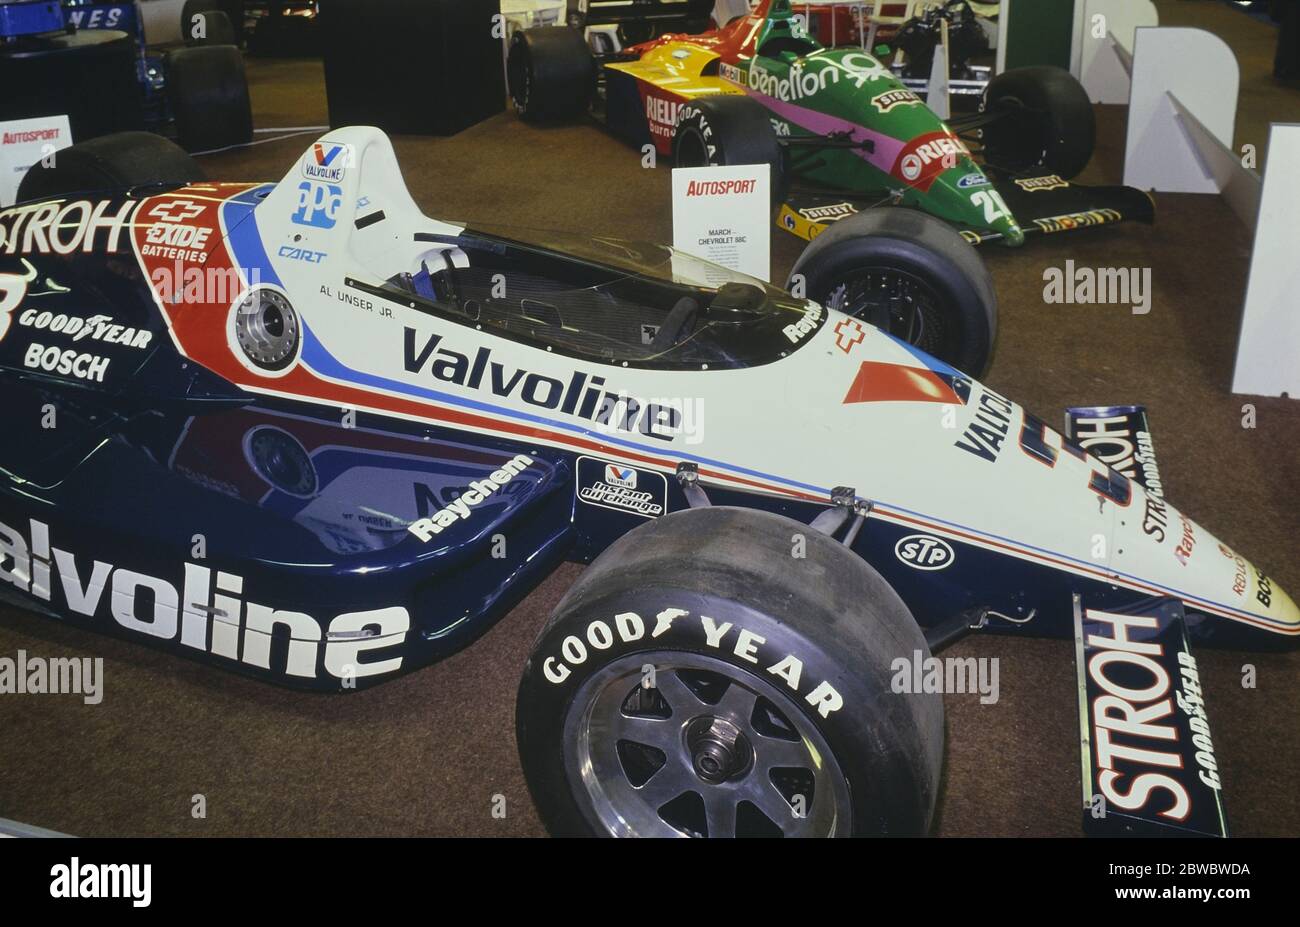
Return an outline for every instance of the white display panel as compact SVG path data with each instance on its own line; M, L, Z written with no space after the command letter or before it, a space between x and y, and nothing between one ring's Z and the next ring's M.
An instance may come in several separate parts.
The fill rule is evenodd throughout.
M765 281L770 280L770 234L771 220L770 167L765 164L720 167L678 168L672 171L674 248Z
M1300 187L1292 167L1300 161L1300 124L1274 124L1271 131L1263 190L1233 383L1233 392L1256 395L1300 397L1300 264L1296 260L1295 216L1300 208Z
M1161 27L1137 29L1134 48L1133 75L1125 160L1124 184L1146 190L1193 193L1220 193L1220 186L1193 138L1180 119L1174 97L1226 148L1232 149L1240 78L1237 61L1231 49L1218 37L1201 29Z
M1131 62L1137 28L1158 26L1159 18L1155 5L1148 0L1083 0L1077 7L1077 27L1072 69L1094 103L1111 104L1125 104L1129 103Z
M62 148L70 146L73 142L68 117L63 115L0 122L0 206L12 205L15 201L19 184L32 165Z

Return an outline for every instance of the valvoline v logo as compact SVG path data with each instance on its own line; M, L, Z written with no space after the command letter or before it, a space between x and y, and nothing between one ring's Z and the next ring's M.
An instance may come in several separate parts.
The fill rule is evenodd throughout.
M635 469L628 467L621 467L608 463L605 467L605 482L611 485L618 486L630 489L635 489L637 484L637 473Z
M351 147L343 144L334 145L319 142L314 144L304 159L302 165L303 176L310 180L336 183L340 183L352 159Z

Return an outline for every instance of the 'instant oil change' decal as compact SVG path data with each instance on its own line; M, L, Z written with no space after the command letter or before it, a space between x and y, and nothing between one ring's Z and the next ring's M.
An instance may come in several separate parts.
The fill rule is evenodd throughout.
M585 503L650 518L661 516L666 512L667 481L665 476L661 473L613 463L595 458L583 456L577 461L576 492L578 500Z

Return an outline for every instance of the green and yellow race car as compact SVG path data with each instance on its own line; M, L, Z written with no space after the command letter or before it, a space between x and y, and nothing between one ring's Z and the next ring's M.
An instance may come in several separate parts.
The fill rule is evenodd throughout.
M1093 157L1096 119L1086 93L1068 72L1043 66L1006 71L990 80L978 111L944 121L888 66L859 47L825 48L811 39L787 0L762 0L753 11L708 34L668 34L626 49L612 50L565 26L517 32L507 64L511 95L519 115L531 121L569 120L590 112L631 144L653 147L678 166L769 164L777 225L812 242L795 265L789 289L865 320L968 372L981 373L990 360L996 327L996 299L989 275L971 246L995 241L1017 248L1027 237L1155 217L1151 197L1130 187L1087 187L1071 183Z

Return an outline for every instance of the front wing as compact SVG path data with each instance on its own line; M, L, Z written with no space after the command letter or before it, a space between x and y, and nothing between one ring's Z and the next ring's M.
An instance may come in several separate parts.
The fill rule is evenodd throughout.
M993 184L1028 237L1071 231L1129 221L1154 222L1154 203L1148 194L1127 186L1086 186L1071 183L1055 175L996 180ZM777 226L805 240L812 240L832 224L888 200L858 198L801 192L791 194L778 212ZM989 229L957 228L973 246L1000 240L1002 235Z
M1190 652L1183 603L1176 598L1153 598L1135 607L1118 610L1092 608L1078 595L1073 597L1081 742L1084 832L1110 836L1228 836L1220 779L1196 660ZM1158 498L1164 495L1146 410L1143 406L1075 407L1066 411L1066 436Z
M1170 598L1154 599L1139 607L1117 611L1089 607L1076 594L1074 603L1081 741L1084 832L1103 836L1228 836L1218 765L1214 752L1197 664L1189 649L1182 603Z

